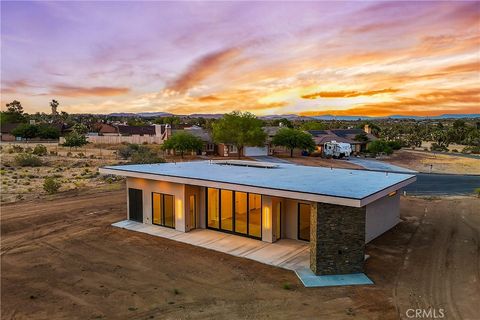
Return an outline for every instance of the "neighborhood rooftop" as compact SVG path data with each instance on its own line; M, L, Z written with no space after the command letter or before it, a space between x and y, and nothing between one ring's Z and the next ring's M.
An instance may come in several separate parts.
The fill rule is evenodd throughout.
M220 163L212 161L197 161L193 162L109 166L103 168L103 173L113 173L128 176L135 176L135 174L147 174L162 177L173 177L232 184L238 185L319 195L360 200L385 190L390 187L413 181L415 176L407 174L397 174L359 170L335 169L305 166L290 164L278 164L267 168L258 166L259 162L247 161L242 161L243 165L239 165L233 160L229 166L225 161Z

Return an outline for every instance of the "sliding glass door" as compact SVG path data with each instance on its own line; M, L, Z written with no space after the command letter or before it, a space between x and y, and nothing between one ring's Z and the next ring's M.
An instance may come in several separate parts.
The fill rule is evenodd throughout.
M261 239L262 233L262 200L261 195L257 194L220 189L211 188L207 188L207 227L227 232Z
M299 203L298 206L298 239L308 241L310 241L310 216L311 206L308 204L303 203Z
M221 207L221 222L220 226L222 230L229 231L233 231L233 191L227 190L221 190L221 201L220 199Z
M249 208L248 224L249 224L248 232L250 236L261 238L261 213L262 215L261 195L249 193Z
M219 219L220 215L219 214L220 210L219 205L219 190L217 189L212 188L208 188L207 197L207 227L215 229L219 229L220 222Z
M235 192L235 232L242 234L247 234L247 221L248 209L247 211L248 200L247 193L241 192Z
M175 227L174 200L174 196L165 194L156 193L152 193L152 223L158 225L173 228Z

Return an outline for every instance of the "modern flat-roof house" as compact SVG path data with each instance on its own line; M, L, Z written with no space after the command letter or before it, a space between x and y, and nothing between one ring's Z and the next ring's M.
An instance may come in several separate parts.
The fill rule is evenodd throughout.
M269 243L282 239L292 239L309 245L310 267L316 275L347 274L363 272L365 244L394 226L399 222L400 189L415 181L415 176L406 174L396 174L358 170L335 169L285 164L233 160L111 166L100 168L100 173L127 176L128 219L145 224L171 228L187 233L194 229L203 228L218 231L218 236L229 233Z

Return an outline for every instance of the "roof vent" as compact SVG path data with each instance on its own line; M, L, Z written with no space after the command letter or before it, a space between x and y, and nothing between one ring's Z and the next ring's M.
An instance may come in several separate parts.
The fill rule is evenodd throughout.
M243 160L212 160L212 164L238 166L246 167L265 168L275 168L279 167L279 165L274 163L266 162L251 161Z

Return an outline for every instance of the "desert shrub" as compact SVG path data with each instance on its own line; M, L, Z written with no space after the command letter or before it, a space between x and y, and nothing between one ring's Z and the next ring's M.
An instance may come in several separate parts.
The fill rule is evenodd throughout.
M36 178L38 176L31 174L30 174L26 176L30 179Z
M42 163L41 159L37 156L32 154L25 153L21 153L16 156L15 157L15 162L18 166L25 167L37 167L42 165Z
M36 146L35 147L33 150L33 154L40 156L48 155L47 154L48 152L46 147L44 145L40 144Z
M149 150L146 151L138 152L134 153L131 157L131 162L137 164L160 163L162 163L166 162L165 159L161 158L155 153Z
M57 155L57 152L56 152L52 150L51 152L50 150L50 155Z
M68 151L70 152L67 152L66 156L69 157L71 157L72 156L72 152Z
M446 146L435 143L432 143L431 148L430 146L431 151L437 151L444 152L448 152L448 148Z
M282 285L283 289L287 290L291 290L291 285L289 283L285 283Z
M6 173L7 172L3 169L0 170L0 175L5 175Z
M83 135L77 132L74 131L66 136L65 137L65 141L62 146L71 147L75 147L75 148L84 146L84 145L88 144L88 140L87 140L86 136Z
M24 185L28 185L32 184L28 181L24 182Z
M480 154L480 146L470 146L466 147L462 149L462 153L469 153L476 154Z
M456 153L460 152L456 149L452 149L451 152Z
M382 140L375 140L368 145L367 151L370 153L375 156L376 155L380 153L390 154L394 151L393 150L386 141Z
M162 163L166 161L162 158L160 158L156 152L147 147L143 145L133 144L129 144L118 149L118 154L124 159L130 159L131 163L141 164L152 163Z
M57 181L54 177L46 177L43 184L43 188L48 194L52 194L57 193L61 186L61 183Z
M13 145L8 151L8 153L20 153L24 151L24 148L18 145Z
M390 148L394 150L400 150L402 146L402 143L399 141L388 141L387 143Z
M34 150L30 147L26 147L24 150L24 152L28 153L32 153L33 151Z
M138 144L126 144L118 149L118 154L121 158L125 159L129 159L133 154L134 153L138 151L140 147Z
M76 155L80 158L84 158L85 156L85 154L81 152Z
M477 196L480 197L480 188L476 188L474 191Z

